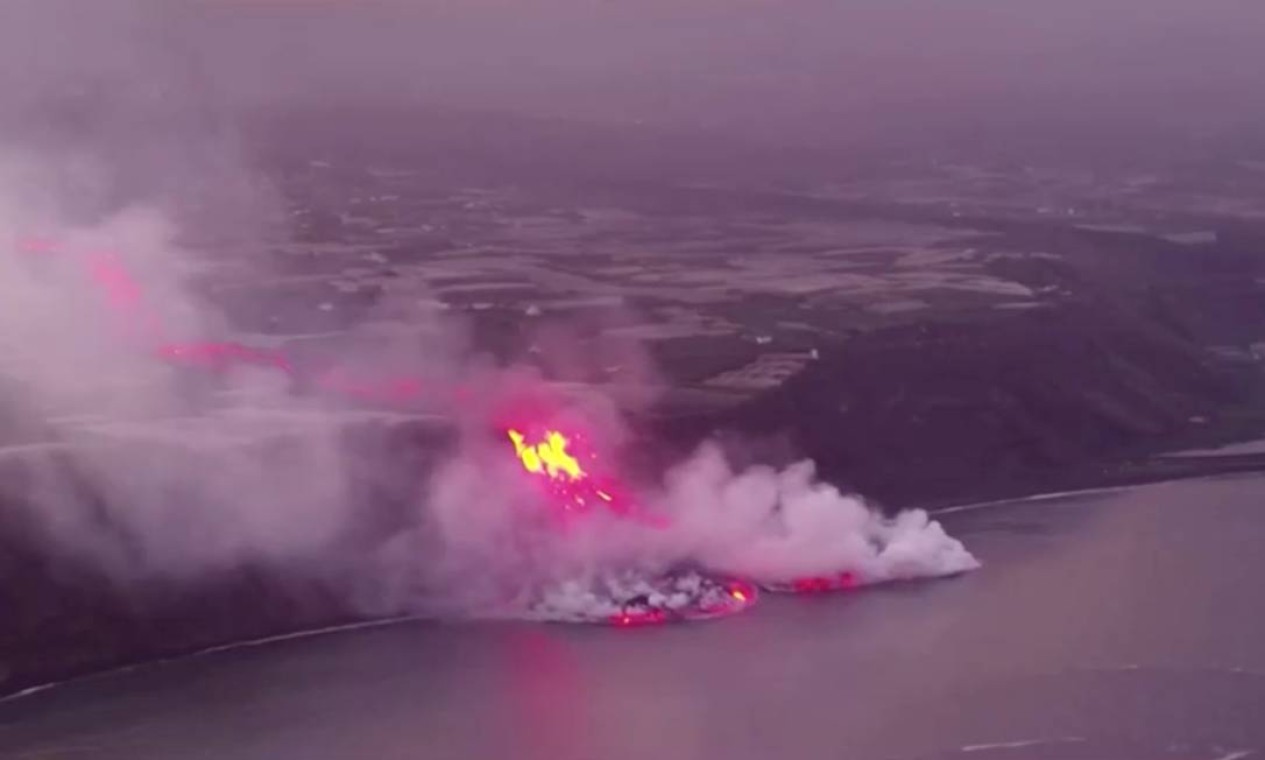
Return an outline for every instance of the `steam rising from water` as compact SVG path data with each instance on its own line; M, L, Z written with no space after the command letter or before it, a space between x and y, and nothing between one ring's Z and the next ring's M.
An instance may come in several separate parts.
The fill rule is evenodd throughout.
M759 466L735 474L715 446L706 446L691 459L669 474L664 498L681 543L682 554L715 571L750 578L766 584L789 584L796 580L849 573L860 583L949 575L977 568L978 564L959 541L951 538L921 510L908 511L887 519L855 496L841 494L834 486L815 480L813 463L805 461L781 471Z

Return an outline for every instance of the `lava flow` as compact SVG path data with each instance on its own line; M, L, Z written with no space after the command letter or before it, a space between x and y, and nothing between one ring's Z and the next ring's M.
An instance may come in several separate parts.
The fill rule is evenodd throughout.
M259 348L232 341L173 339L159 313L150 303L142 284L117 253L110 251L96 251L81 255L80 263L88 279L97 289L103 302L118 319L123 333L144 343L147 350L169 365L197 369L212 374L221 374L239 367L250 366L280 371L297 381L299 370L291 357L279 349ZM366 377L343 366L336 365L312 379L316 388L360 401L402 405L414 402L422 396L422 384L419 378L407 375L391 377ZM19 242L18 250L30 257L77 255L43 238L30 238Z
M586 445L585 437L577 433L567 434L555 429L546 429L538 436L531 438L519 428L510 428L506 432L520 464L525 471L538 479L551 501L565 513L586 514L599 507L623 518L634 520L645 526L660 529L667 528L668 524L662 517L634 507L621 495L627 492L614 477L594 471L600 466L599 456Z
M582 520L598 507L656 529L666 529L670 525L660 518L632 509L614 494L621 492L611 480L600 481L583 463L596 465L598 456L581 445L582 437L551 429L531 438L519 429L510 428L506 434L524 471L537 478L544 488L547 499L558 507L560 516ZM724 581L689 571L656 578L639 579L630 590L610 599L619 610L596 621L620 627L637 627L688 620L698 620L734 614L754 604L759 592L754 584L742 580Z
M597 506L606 506L617 512L621 511L612 493L602 488L571 452L572 439L557 430L547 430L538 441L529 442L526 434L516 429L509 429L507 435L524 470L539 477L558 505L564 510L586 512ZM589 453L586 458L595 458Z
M538 482L564 531L571 520L581 520L599 510L663 531L673 527L667 519L635 506L625 496L628 492L603 464L582 434L533 425L502 428L523 470ZM97 289L105 305L118 317L127 336L142 343L155 357L171 365L187 367L214 374L245 365L270 368L296 379L298 371L286 352L221 341L176 341L123 259L113 252L90 252L80 258L85 276ZM749 580L727 580L688 570L659 578L641 579L643 591L609 597L618 612L601 620L617 626L633 626L720 616L743 610L756 602L760 590ZM409 404L424 396L434 398L438 392L412 376L386 377L366 376L337 364L313 379L316 388L359 400L392 404ZM863 582L850 572L796 579L788 583L762 585L769 591L803 594L844 591L856 588ZM32 239L19 246L23 252L34 257L75 255L47 241ZM675 600L670 604L661 601L670 597ZM461 390L450 391L460 398Z

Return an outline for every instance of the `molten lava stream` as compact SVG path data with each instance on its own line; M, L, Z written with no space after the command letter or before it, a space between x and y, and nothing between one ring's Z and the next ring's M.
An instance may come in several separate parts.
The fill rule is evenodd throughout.
M710 578L700 588L697 595L687 607L630 606L600 622L619 627L641 627L669 623L707 620L737 614L753 606L758 599L759 591L754 585L745 581L720 582Z
M775 583L763 584L766 590L777 593L789 593L807 595L848 591L856 589L860 584L855 575L850 572L843 572L836 575L799 578L786 583Z
M572 444L579 437L566 435L557 430L546 430L536 441L529 440L527 434L516 428L510 428L506 432L522 468L529 474L538 478L551 501L564 512L586 513L599 506L617 514L629 517L631 511L617 495L621 491L605 479L596 477L584 468L580 456L592 463L598 459L592 452L584 451L573 453Z
M605 509L621 518L637 521L649 527L660 528L669 527L662 519L630 507L619 495L624 492L613 478L598 477L585 466L598 464L598 456L579 445L583 438L548 428L536 437L512 426L505 433L524 472L539 482L549 503L557 507L557 514L569 521L586 519L597 508ZM755 585L745 581L715 579L693 571L644 579L643 588L650 593L639 593L631 598L612 600L619 611L606 617L586 621L610 624L619 627L637 627L718 617L740 612L756 602L759 592Z

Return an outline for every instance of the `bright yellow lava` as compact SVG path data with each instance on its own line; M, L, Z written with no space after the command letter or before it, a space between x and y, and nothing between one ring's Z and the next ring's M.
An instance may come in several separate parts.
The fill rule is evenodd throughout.
M508 435L514 446L518 457L527 471L539 474L545 474L554 479L566 477L573 481L584 478L586 474L578 461L568 451L569 440L558 431L547 431L543 440L533 444L527 443L525 435L517 430L510 429Z

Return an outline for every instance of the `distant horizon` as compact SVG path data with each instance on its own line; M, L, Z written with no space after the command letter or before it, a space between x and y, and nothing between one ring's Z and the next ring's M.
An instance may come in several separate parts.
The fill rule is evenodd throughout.
M1254 30L1265 28L1265 4L1228 0L1071 0L1055 3L961 0L950 5L922 0L772 3L707 0L623 4L565 0L450 2L411 0L346 3L329 0L208 0L179 7L147 0L112 0L98 4L17 0L0 10L0 94L17 110L69 88L95 87L139 101L152 97L198 110L310 103L375 103L527 114L535 117L649 124L719 132L789 145L830 145L892 134L1003 129L1207 130L1265 126L1265 105L1257 96L1256 74L1265 64Z

